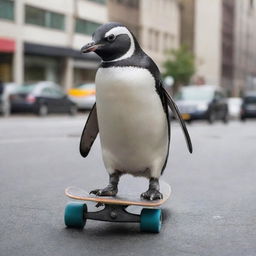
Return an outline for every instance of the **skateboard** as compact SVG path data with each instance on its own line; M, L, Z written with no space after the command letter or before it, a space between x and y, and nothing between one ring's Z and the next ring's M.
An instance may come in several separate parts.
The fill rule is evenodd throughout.
M76 228L83 229L88 219L93 220L113 222L127 222L140 223L140 230L143 232L159 233L161 228L162 220L162 213L160 206L167 201L171 193L171 189L170 185L162 181L160 183L160 190L163 195L163 199L151 201L141 199L140 196L141 192L145 191L148 183L144 181L144 187L142 180L138 182L139 186L136 186L132 183L126 183L126 186L119 185L119 191L116 197L97 196L89 194L87 191L77 187L68 187L65 191L66 196L77 201L72 201L66 205L64 216L64 220L67 227L72 228ZM89 213L87 205L82 201L87 201L95 203L96 207L101 206L105 207L101 210L90 212ZM132 213L127 210L128 206L134 206L143 207L140 214L136 214ZM123 187L127 189L120 189Z

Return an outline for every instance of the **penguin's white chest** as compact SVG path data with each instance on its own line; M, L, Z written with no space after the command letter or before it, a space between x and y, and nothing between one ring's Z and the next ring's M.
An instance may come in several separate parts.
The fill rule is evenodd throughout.
M168 149L168 129L167 118L162 105L160 98L155 89L155 80L149 71L143 68L127 67L112 67L110 68L101 68L97 71L96 78L96 95L97 111L100 137L104 162L107 169L110 173L116 170L131 173L135 175L139 175L147 169L152 169L157 164L160 173L165 160Z

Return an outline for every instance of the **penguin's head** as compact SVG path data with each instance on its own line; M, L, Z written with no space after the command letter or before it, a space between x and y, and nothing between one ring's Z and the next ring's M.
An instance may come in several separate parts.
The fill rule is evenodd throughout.
M92 41L81 48L82 53L94 52L104 61L116 61L128 58L134 54L135 50L135 43L137 46L137 41L129 30L123 25L119 23L113 22L108 23L104 24L97 28L97 30L93 33L92 37Z

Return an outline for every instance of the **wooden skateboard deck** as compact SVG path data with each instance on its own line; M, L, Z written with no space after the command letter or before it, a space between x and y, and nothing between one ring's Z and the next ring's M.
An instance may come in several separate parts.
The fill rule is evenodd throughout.
M133 205L147 207L157 207L163 204L169 198L171 193L171 189L170 185L163 181L160 182L160 190L163 195L163 199L159 200L150 201L148 200L144 200L140 198L140 194L147 189L147 185L145 187L145 180L137 178L137 186L133 184L133 186L128 186L126 181L126 187L122 189L122 184L120 184L120 188L118 193L116 197L103 196L99 196L93 195L83 189L76 187L71 186L71 187L66 188L65 192L66 196L73 199L85 201L89 201L106 204L119 205ZM147 184L147 180L146 183Z

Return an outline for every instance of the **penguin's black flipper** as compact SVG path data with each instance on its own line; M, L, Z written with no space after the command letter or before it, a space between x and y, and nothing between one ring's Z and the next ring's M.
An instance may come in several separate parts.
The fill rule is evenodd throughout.
M169 106L174 114L176 118L179 122L184 134L186 141L189 152L192 153L193 151L192 143L190 137L190 136L186 127L184 120L182 118L178 108L176 104L169 93L167 92L163 86L162 85L161 89L167 100L167 102Z
M96 138L99 131L98 124L96 107L96 103L95 103L92 108L82 133L80 141L80 154L84 157L86 157L88 154L94 141Z

